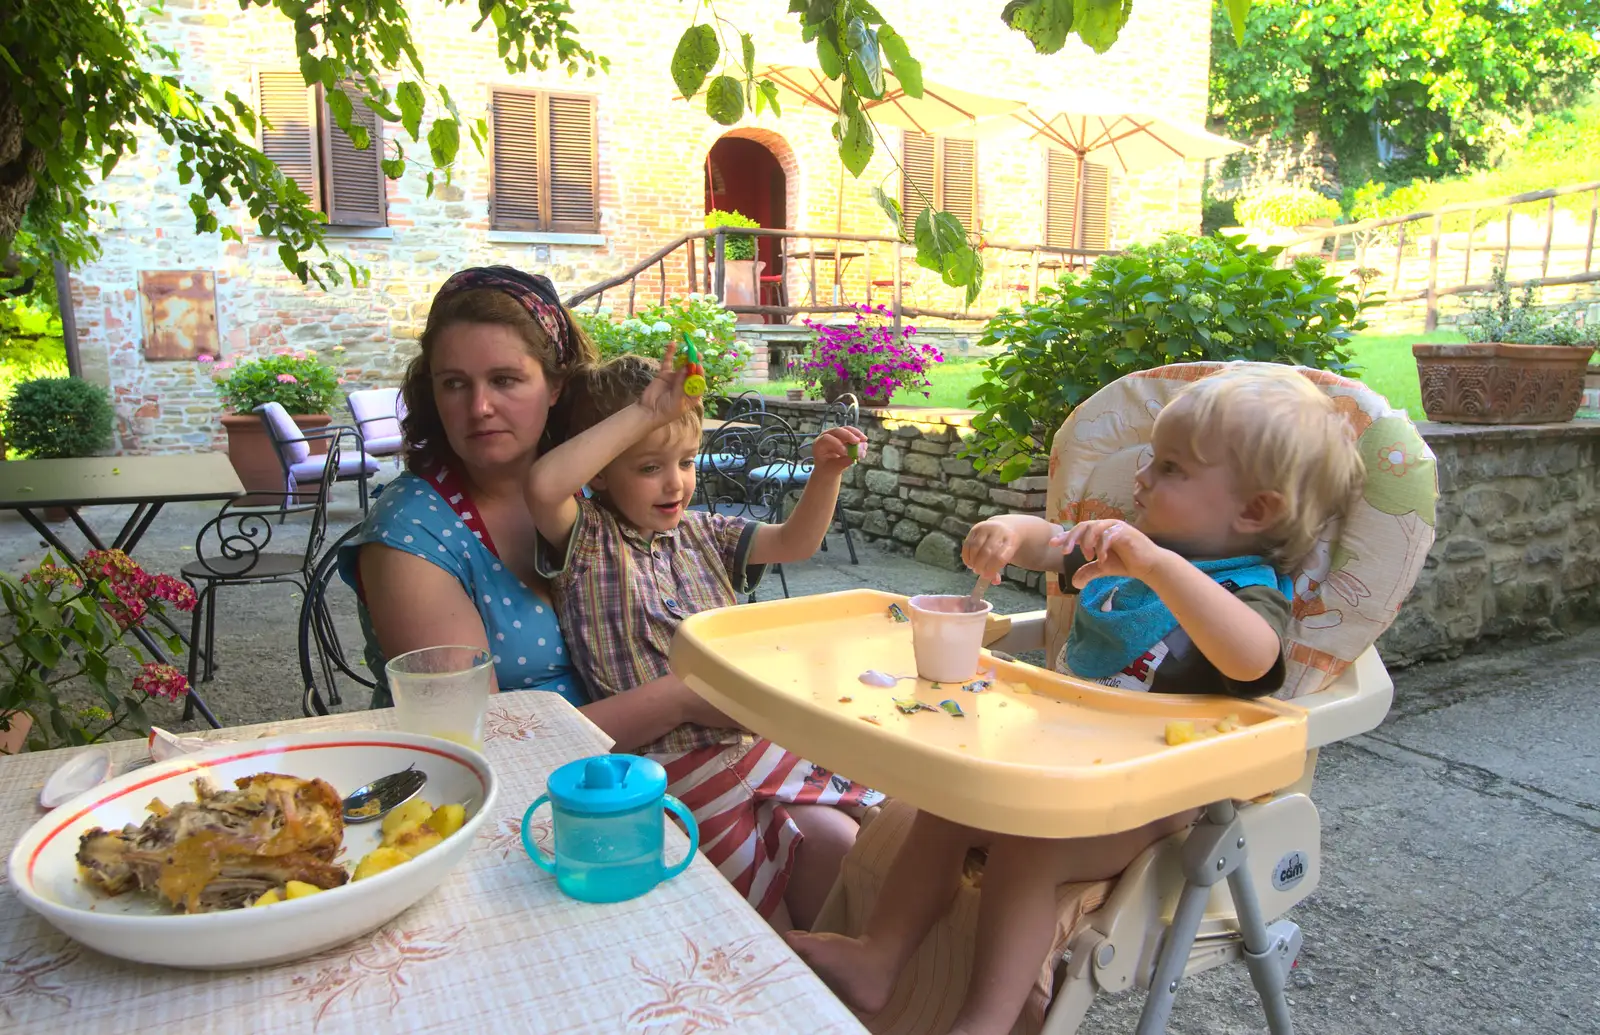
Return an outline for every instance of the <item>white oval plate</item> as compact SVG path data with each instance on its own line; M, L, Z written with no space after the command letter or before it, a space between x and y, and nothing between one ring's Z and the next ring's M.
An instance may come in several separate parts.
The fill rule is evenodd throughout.
M466 854L497 796L497 783L487 760L474 750L441 739L394 732L361 731L299 734L225 745L151 765L85 791L35 823L11 850L8 867L10 884L21 901L68 936L106 954L142 963L210 970L256 966L296 959L333 947L387 923L434 889ZM384 873L312 896L271 906L189 915L173 913L142 892L108 898L80 880L76 858L80 836L93 827L115 830L147 818L146 805L157 796L170 805L193 798L192 782L203 775L219 787L232 788L235 779L264 772L327 780L342 797L371 780L415 765L429 776L421 796L435 806L455 802L467 806L465 826L438 846ZM337 860L350 867L379 843L379 823L345 827L344 849Z

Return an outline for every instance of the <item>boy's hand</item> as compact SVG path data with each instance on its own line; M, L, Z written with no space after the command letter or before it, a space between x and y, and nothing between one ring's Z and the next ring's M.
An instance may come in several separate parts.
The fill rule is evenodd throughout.
M637 404L648 413L653 423L658 427L668 424L675 420L689 408L690 398L683 390L687 375L687 369L679 370L674 367L677 343L669 343L662 359L660 368L655 379L643 392Z
M980 577L998 585L1004 568L1013 560L1020 544L1020 538L1013 529L1002 523L985 520L977 523L970 529L962 548L962 561Z
M855 427L835 427L827 430L818 435L814 441L812 450L815 470L827 474L841 473L866 452L867 436ZM851 446L855 447L855 457L851 455Z
M1103 519L1079 523L1051 540L1052 545L1058 545L1065 554L1079 547L1089 562L1073 575L1073 586L1081 589L1094 579L1109 576L1126 576L1146 582L1160 560L1170 553L1133 526L1121 520Z

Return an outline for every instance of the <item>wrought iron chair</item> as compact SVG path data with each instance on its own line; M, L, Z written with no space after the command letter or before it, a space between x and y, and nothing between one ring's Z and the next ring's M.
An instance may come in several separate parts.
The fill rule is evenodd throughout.
M703 454L717 459L701 467L693 509L767 522L782 521L786 481L774 476L752 478L752 472L763 467L774 470L787 466L809 471L811 456L800 448L805 439L787 422L775 414L759 411L745 414L712 433ZM775 566L785 597L789 595L782 565ZM754 601L754 591L747 598Z
M287 504L297 493L296 486L302 482L319 480L325 467L333 467L338 481L358 481L360 488L360 504L363 515L368 509L368 479L378 471L380 463L362 449L362 436L354 426L333 425L311 432L303 432L280 403L270 402L256 407L280 460L285 478L284 510L280 514L280 521L288 515ZM310 441L326 440L331 444L327 455L312 455ZM353 452L342 456L331 446L346 435Z
M181 576L196 590L197 602L191 621L188 682L211 681L215 670L215 633L216 593L224 585L260 585L286 582L306 592L326 531L327 505L338 466L338 440L331 439L328 462L322 466L320 481L281 493L266 491L253 493L251 498L282 499L279 503L244 506L231 500L197 534L194 549L195 559L182 567ZM273 534L273 516L304 512L311 516L304 548L298 551L268 552ZM184 718L191 718L192 707L186 704Z
M398 387L352 391L347 396L347 401L364 454L376 458L393 457L398 465L403 454L403 437L401 422L405 414L403 398Z
M339 553L361 530L359 523L345 532L327 548L312 573L301 607L298 638L299 659L303 685L302 710L307 717L329 714L329 705L336 707L342 704L338 681L341 675L369 691L376 689L377 681L369 674L365 674L356 667L366 668L364 661L351 661L340 638L334 611L329 605L329 594L339 581Z
M844 393L826 407L818 434L801 437L792 450L773 450L774 454L787 453L786 457L767 465L753 464L747 473L747 480L755 484L774 483L782 488L781 495L801 489L808 483L812 468L811 447L821 432L833 427L854 426L859 422L859 403L852 393ZM850 528L841 503L836 498L833 520L838 523L844 536L852 565L859 563ZM821 548L825 552L828 548L825 536Z

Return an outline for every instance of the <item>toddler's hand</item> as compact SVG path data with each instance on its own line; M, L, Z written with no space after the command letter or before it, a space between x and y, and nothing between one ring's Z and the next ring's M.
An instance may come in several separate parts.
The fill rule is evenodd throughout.
M980 577L998 585L1003 571L1014 557L1020 544L1020 539L1010 527L1004 524L985 520L972 526L963 544L962 561Z
M684 393L684 383L688 377L687 370L674 369L674 360L677 348L676 343L669 343L655 379L643 392L638 403L650 416L652 420L658 427L671 423L688 409L691 398Z
M1121 520L1104 519L1082 522L1051 539L1051 545L1060 547L1067 554L1078 546L1088 562L1073 575L1073 586L1081 590L1092 579L1108 576L1126 576L1144 581L1166 551L1133 526Z
M866 434L853 427L835 427L827 430L818 435L813 444L814 470L829 473L841 473L864 454L867 441ZM856 457L851 455L851 446L855 447Z

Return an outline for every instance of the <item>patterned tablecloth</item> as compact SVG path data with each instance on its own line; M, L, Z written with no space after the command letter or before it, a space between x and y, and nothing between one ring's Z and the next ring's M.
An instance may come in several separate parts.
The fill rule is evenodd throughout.
M100 955L67 939L8 893L0 890L0 1032L36 1033L367 1032L515 1032L680 1035L703 1032L862 1033L856 1020L702 856L681 875L638 899L604 907L570 900L526 857L517 832L523 810L544 788L548 773L569 760L607 751L608 738L556 695L530 692L500 695L491 707L485 751L503 785L495 813L481 829L477 846L434 893L375 933L311 958L258 970L203 973L134 965ZM6 852L42 813L37 798L45 781L69 751L0 757L0 844ZM378 711L225 729L211 737L240 740L281 733L392 728L392 711ZM121 742L112 747L118 765L142 752L142 742ZM680 858L687 839L669 824L667 858ZM548 849L548 821L533 830Z

